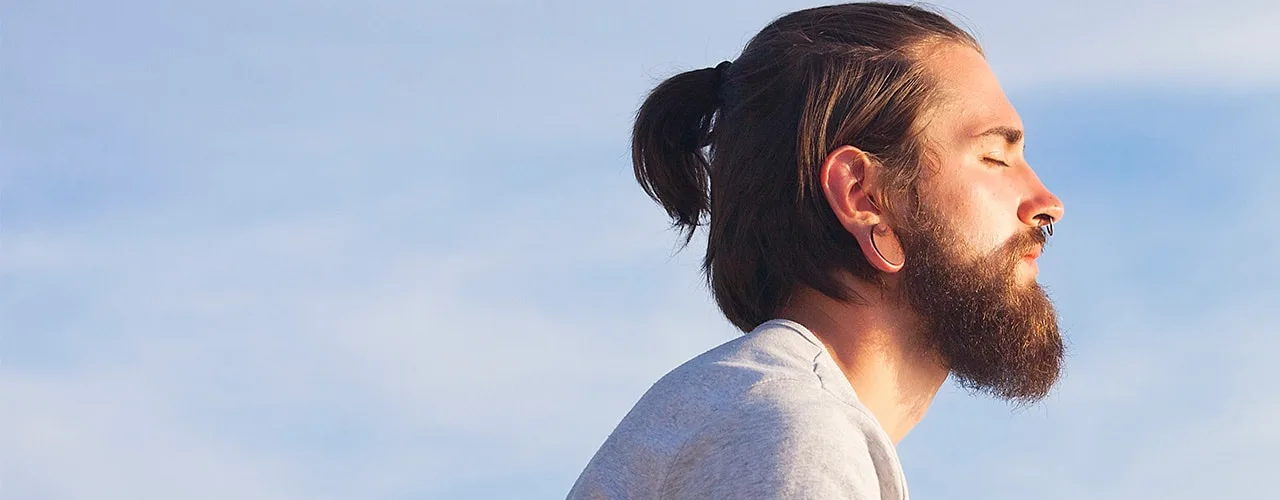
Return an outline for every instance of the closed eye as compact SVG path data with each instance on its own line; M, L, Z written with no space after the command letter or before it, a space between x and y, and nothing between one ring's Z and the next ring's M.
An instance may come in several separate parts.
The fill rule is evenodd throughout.
M988 157L983 157L983 161L990 164L993 164L1005 167L1009 167L1010 165L1003 161L996 159Z

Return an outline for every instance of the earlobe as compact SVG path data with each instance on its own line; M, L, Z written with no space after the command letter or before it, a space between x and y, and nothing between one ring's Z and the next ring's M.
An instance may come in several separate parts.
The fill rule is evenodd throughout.
M873 225L865 228L854 234L865 258L872 267L882 272L891 274L900 271L905 263L905 253L899 239L892 229L887 224L878 222Z

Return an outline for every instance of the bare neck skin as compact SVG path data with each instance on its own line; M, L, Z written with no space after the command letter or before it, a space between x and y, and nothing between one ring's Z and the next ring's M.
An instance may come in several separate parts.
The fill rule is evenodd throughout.
M794 294L779 316L802 324L816 335L824 344L853 387L859 399L873 414L894 443L899 443L923 417L949 372L934 354L923 348L918 320L905 306L871 286L853 280L852 287L863 299L860 303L845 303L834 300L814 290L805 288Z

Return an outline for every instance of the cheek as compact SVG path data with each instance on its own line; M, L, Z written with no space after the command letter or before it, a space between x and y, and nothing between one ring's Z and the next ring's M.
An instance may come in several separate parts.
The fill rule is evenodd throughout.
M937 192L934 206L940 210L940 215L949 221L961 243L965 246L964 253L974 256L985 255L1001 247L1017 230L1016 200L1009 200L1011 190L1003 179L981 172L977 175L969 175L945 186Z

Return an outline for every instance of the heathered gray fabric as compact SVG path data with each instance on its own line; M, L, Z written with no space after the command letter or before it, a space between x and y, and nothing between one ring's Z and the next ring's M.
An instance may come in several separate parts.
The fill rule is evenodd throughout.
M907 500L907 489L894 445L871 414L858 400L855 392L819 340L803 326L788 320L770 320L746 335L711 350L678 367L656 383L621 421L586 467L569 493L568 499L770 499L775 498L806 499Z

